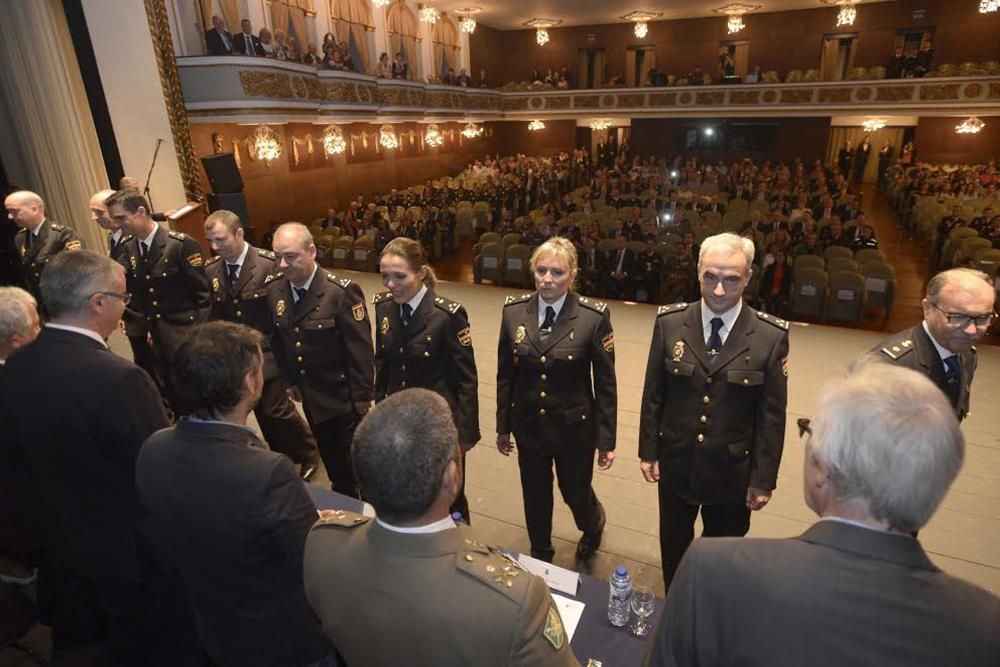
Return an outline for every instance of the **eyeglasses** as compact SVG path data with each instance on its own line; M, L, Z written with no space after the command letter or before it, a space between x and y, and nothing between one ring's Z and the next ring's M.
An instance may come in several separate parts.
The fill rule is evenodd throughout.
M811 438L812 434L810 418L797 418L797 424L799 432L799 437L801 438L808 434Z
M995 312L979 315L970 315L962 313L949 313L940 308L936 303L930 302L928 303L944 315L947 321L948 325L960 329L966 329L970 323L974 323L977 328L983 329L989 327L998 316Z
M94 293L94 295L100 294L102 295L114 297L120 299L123 303L123 305L128 305L132 298L132 294L128 292L122 292L122 293L106 291L99 291Z

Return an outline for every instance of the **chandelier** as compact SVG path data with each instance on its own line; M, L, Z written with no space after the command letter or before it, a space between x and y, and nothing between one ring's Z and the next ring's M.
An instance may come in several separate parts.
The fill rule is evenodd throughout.
M530 131L537 131L545 129L545 124L540 120L534 120L529 123L527 129Z
M539 28L536 32L536 41L539 46L543 46L549 42L550 38L547 30L543 28Z
M399 140L391 125L385 124L380 127L379 134L379 141L382 146L387 149L394 149L399 147Z
M443 136L439 128L436 124L430 124L426 130L424 138L425 143L429 146L441 146L444 141Z
M460 19L459 24L462 31L470 34L474 33L477 26L477 23L475 18L471 16L465 16Z
M1000 0L981 0L979 6L979 13L991 13L1000 10Z
M475 138L481 135L484 131L482 127L476 125L475 123L469 122L464 127L461 132L463 136L469 139Z
M728 34L733 34L742 30L745 26L741 15L733 15L728 18L727 23Z
M838 14L836 25L837 27L844 26L850 26L854 24L857 12L853 2L849 1L842 5Z
M420 21L433 25L438 21L440 15L438 11L433 7L429 5L425 5L420 8L419 17L420 15Z
M645 38L648 33L648 24L645 22L636 22L634 28L634 34L636 38L641 39Z
M326 156L331 156L344 153L346 149L346 143L342 129L332 124L326 127L322 134L322 142Z
M597 131L605 130L611 127L610 121L604 119L600 119L590 123L590 129Z
M722 7L713 10L715 13L727 16L727 28L729 34L734 34L744 29L745 25L742 17L747 13L761 9L761 4L754 5L737 2L733 2Z
M532 27L536 29L536 42L539 46L543 46L550 41L550 36L547 30L562 23L562 19L537 18L533 18L521 24L527 27Z
M372 0L372 3L375 8L383 8L390 5L392 0Z
M634 34L637 39L644 39L648 34L648 22L662 16L662 12L634 11L618 18L622 20L634 22Z
M972 116L967 119L955 127L956 132L960 134L977 134L985 127L985 123L976 117Z
M887 121L885 119L877 118L871 118L863 121L862 126L865 132L874 132L883 129L887 125Z
M268 162L276 159L281 156L282 146L279 135L271 127L262 124L258 126L254 132L253 139L253 143L257 157Z

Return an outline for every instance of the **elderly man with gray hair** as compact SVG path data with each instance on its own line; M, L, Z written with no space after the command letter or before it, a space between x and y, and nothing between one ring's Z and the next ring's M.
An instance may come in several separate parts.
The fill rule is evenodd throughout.
M36 299L24 289L6 286L0 288L0 366L4 365L7 358L17 349L32 342L37 336L40 330L40 324Z
M805 438L803 478L806 505L821 518L800 537L786 539L698 540L688 551L675 578L659 628L647 654L647 665L759 665L767 667L869 665L908 667L950 665L981 667L1000 665L1000 601L990 593L939 571L911 533L928 523L962 467L965 444L953 411L944 395L923 374L865 360L846 377L829 382L820 393L813 420L799 419L799 431Z

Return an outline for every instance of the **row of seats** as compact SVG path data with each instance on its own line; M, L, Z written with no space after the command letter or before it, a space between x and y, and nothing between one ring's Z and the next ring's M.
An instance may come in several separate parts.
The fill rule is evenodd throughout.
M1000 75L1000 61L992 60L991 61L975 62L965 62L958 65L950 63L943 63L935 67L935 69L925 75L927 77L943 77Z
M981 237L976 230L968 227L957 227L950 232L942 250L941 262L944 267L965 267L970 266L985 272L992 277L996 277L1000 271L1000 249L994 249L993 242L989 239Z

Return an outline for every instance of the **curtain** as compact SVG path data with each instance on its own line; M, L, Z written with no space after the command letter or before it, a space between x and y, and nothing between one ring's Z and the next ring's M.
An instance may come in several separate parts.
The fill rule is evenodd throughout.
M649 72L655 65L655 52L653 48L644 49L644 56L641 70L639 73L639 79L635 85L639 86L644 85L647 80L647 76Z
M47 217L75 229L86 247L99 252L106 247L105 235L91 220L86 204L94 192L108 187L109 182L83 82L60 0L36 0L32 2L6 3L0 27L0 68L4 73L0 80L0 151L5 157L8 178L13 183L38 193L45 201ZM24 49L24 35L44 35L49 38L45 48Z
M364 73L371 73L371 53L374 47L373 33L374 29L374 23L371 14L368 0L331 0L330 5L332 22L338 41L346 41L352 47L351 51L357 71ZM390 54L391 61L394 54Z
M434 74L442 77L447 74L449 67L458 70L458 58L459 42L457 30L454 23L446 16L442 15L438 21L434 24L432 32L432 41L435 67L444 70Z
M862 127L830 127L826 158L826 163L831 166L837 163L839 151L844 145L846 140L850 139L855 149L863 143L865 136L871 135L871 148L862 181L866 183L873 183L877 180L878 162L878 151L887 140L893 148L893 159L898 158L904 143L904 127L887 127L871 133L866 133Z
M273 29L272 33L276 32L279 30L287 33L289 25L289 15L290 11L288 6L281 2L271 2L271 9Z
M396 52L402 51L408 64L409 78L418 81L422 80L422 75L418 45L420 40L419 23L414 12L401 1L390 6L386 16L387 31L391 48L390 59L394 58Z
M218 0L219 5L221 10L222 16L226 24L226 29L233 35L241 31L241 18L239 14L237 0ZM208 23L209 27L211 27L211 22Z
M291 25L294 30L300 56L305 54L308 44L312 41L307 33L304 9L299 8L291 8L287 10Z
M734 44L735 48L733 54L735 74L740 77L745 77L749 70L749 42Z
M355 46L355 50L351 54L356 58L355 63L357 71L371 75L372 71L370 63L369 50L371 32L363 25L356 23L349 23L349 30Z
M840 80L841 77L837 69L839 58L839 40L836 38L824 38L822 48L821 56L820 79L824 81L829 81Z
M198 15L201 23L202 34L212 28L213 3L212 0L195 0L195 3Z

